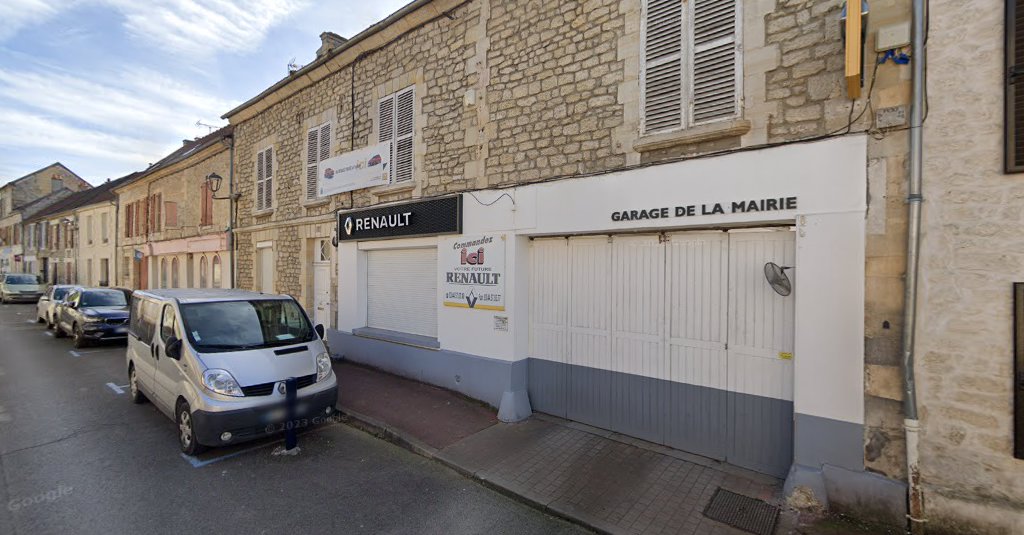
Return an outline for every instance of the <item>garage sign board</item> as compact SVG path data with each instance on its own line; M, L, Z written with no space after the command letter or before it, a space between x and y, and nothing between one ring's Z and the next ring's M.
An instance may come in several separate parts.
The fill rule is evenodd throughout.
M505 265L505 235L485 235L473 237L461 236L442 252L442 271L443 302L444 306L492 311L504 311Z

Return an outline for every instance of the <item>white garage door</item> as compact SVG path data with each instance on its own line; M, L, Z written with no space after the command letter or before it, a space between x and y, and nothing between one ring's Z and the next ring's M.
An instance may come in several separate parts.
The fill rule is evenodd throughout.
M533 241L531 284L530 396L535 409L702 454L771 474L784 475L792 459L792 390L793 298L776 295L764 280L763 267L768 260L792 267L796 257L792 231L756 231L675 233L665 236L630 236L539 239Z
M437 338L437 248L409 248L403 249L371 250L367 252L367 327L383 329Z

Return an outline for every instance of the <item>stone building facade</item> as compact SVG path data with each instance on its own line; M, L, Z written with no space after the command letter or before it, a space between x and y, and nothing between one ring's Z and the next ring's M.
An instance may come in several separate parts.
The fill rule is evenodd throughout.
M1013 283L1024 281L1024 256L1020 236L1024 185L1021 175L1004 171L1004 135L1013 129L1012 114L1004 116L1004 92L1008 97L1006 60L1016 57L1005 47L1004 35L1019 35L1004 10L1014 2L979 1L966 10L962 3L943 0L931 3L927 69L929 110L924 126L923 219L916 371L922 428L920 451L921 473L929 532L1010 534L1024 532L1024 460L1014 457L1014 386L1022 387L1014 378L1014 316Z
M90 184L59 162L50 165L0 186L0 272L17 272L21 271L36 272L40 265L32 259L25 261L26 251L23 244L26 230L22 222L54 203L75 192L91 188Z
M189 140L178 150L114 188L118 198L117 235L118 286L137 289L158 288L230 288L232 275L229 236L230 207L227 192L230 178L231 128L227 127L196 140ZM207 178L212 173L222 178L219 192L215 194L208 185Z
M826 462L802 449L800 436L830 432L797 422L796 464L807 470L790 478L791 488L840 510L845 506L887 522L902 524L901 483L905 479L899 366L906 222L904 205L908 141L906 123L891 118L909 115L910 69L875 54L877 28L909 23L909 3L896 0L873 1L866 34L863 96L852 101L846 96L839 0L749 0L736 2L737 114L694 126L646 132L645 55L648 0L535 1L440 0L414 2L380 23L346 41L325 46L317 60L225 115L236 130L235 176L240 197L237 230L239 287L295 295L311 312L322 306L316 264L329 264L327 326L348 337L365 317L365 298L350 295L341 274L365 268L362 260L338 260L340 255L364 255L355 248L324 247L337 237L337 212L465 192L466 211L492 206L467 193L487 190L512 197L542 195L559 181L598 180L600 176L727 162L752 150L783 150L845 137L864 149L855 166L866 182L850 199L863 204L863 248L855 258L860 280L841 282L861 289L863 306L852 365L854 400L831 413L827 402L820 409L797 388L796 403L827 426L835 424L843 438L844 460L838 470L825 470ZM330 125L326 155L334 157L381 141L380 102L413 88L412 179L322 198L306 198L310 155L310 133ZM866 478L877 500L827 491L849 477ZM272 175L272 201L260 201L258 187ZM511 335L510 347L527 344L530 335L523 328ZM525 236L511 251L527 251L535 235ZM441 385L475 395L466 384L437 381ZM462 354L474 345L469 342L451 350ZM518 209L501 217L519 218Z

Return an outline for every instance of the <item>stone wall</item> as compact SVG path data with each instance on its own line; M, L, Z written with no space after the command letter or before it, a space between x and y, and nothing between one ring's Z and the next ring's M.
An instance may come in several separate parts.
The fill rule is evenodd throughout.
M931 3L928 69L929 111L925 126L924 210L919 330L917 336L919 402L922 420L921 465L930 532L1019 534L1024 524L1024 461L1012 458L1013 421L1012 392L1013 335L1012 282L1024 280L1024 243L1020 231L1024 215L1024 182L1021 175L1003 173L1003 2L981 0L966 11L960 2L937 0Z

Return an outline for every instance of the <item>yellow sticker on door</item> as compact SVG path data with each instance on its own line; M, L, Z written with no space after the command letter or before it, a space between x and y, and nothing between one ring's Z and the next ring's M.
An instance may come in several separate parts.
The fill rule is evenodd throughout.
M779 358L779 359L786 360L793 360L793 353L789 352L781 352L778 354Z

